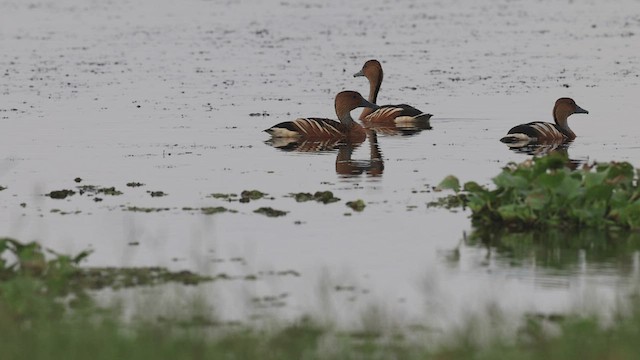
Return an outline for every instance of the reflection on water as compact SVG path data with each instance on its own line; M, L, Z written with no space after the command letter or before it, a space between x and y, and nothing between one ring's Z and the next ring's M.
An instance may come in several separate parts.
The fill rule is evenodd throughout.
M381 152L378 144L376 132L370 129L367 129L367 136L369 147L369 160L362 160L352 159L352 153L356 147L349 143L344 144L340 146L335 165L336 169L336 173L345 176L355 176L364 173L370 176L381 176L384 170L384 166Z
M412 136L417 134L425 130L432 130L432 128L429 119L423 120L406 123L398 123L390 125L388 124L367 124L367 128L370 129L375 130L377 134L382 134L388 136Z
M587 163L589 159L587 157L580 159L574 159L570 158L568 150L572 142L565 142L561 143L551 143L541 144L543 143L528 144L524 146L509 146L509 150L510 150L516 153L527 155L531 155L535 157L543 157L552 154L559 154L563 156L567 159L565 166L573 170L577 169L578 167Z
M352 159L353 152L363 144L345 141L344 139L335 139L319 141L313 141L297 138L271 138L264 143L283 151L287 151L320 153L325 152L329 153L338 150L335 165L336 173L343 176L358 176L364 173L372 177L381 176L384 170L384 165L382 155L378 141L378 134L382 134L390 136L413 136L425 130L432 130L429 121L423 121L410 124L397 124L394 126L373 126L365 128L369 150L369 159Z
M463 239L461 246L478 249L484 249L487 261L491 260L505 267L512 268L526 268L531 267L540 268L553 275L568 276L579 273L592 272L617 276L627 276L639 272L638 256L640 248L640 234L636 232L622 232L601 230L581 231L562 230L558 229L523 233L511 233L494 229L488 230L480 230L476 229ZM455 249L454 254L447 257L448 261L454 262L458 261L455 255L461 249Z

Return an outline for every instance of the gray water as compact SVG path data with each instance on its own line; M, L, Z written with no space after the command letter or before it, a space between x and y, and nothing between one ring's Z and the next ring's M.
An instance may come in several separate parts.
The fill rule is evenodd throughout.
M578 137L567 151L577 161L629 161L638 166L638 124L640 1L559 1L323 1L301 3L282 1L87 1L73 0L32 2L11 0L0 3L0 180L0 234L26 241L36 240L60 252L94 251L86 266L165 266L233 277L204 287L222 319L244 321L258 316L295 317L309 313L349 319L375 304L394 322L414 324L426 319L438 329L457 324L467 315L494 306L509 314L550 314L610 308L638 283L638 249L633 245L601 254L598 249L577 246L546 249L551 255L527 247L520 251L469 240L473 233L467 211L452 212L425 205L445 194L431 191L448 174L486 184L510 161L523 161L531 156L512 152L497 140L513 125L536 120L549 121L555 99L568 96L591 113L569 118ZM434 115L430 129L408 136L378 135L378 145L384 167L382 173L346 176L336 172L337 151L280 151L267 143L266 127L302 116L333 117L333 96L344 88L367 93L366 80L352 77L370 57L381 61L386 72L378 103L407 103ZM115 188L124 193L118 196L82 194L58 201L42 195L87 184ZM298 203L287 194L329 190L342 200L332 204ZM211 193L239 193L255 188L273 198L242 203L210 198ZM370 143L354 148L351 165L371 166ZM182 209L221 205L239 212L208 215ZM252 212L263 205L290 212L284 217L270 218ZM362 198L367 205L363 213L354 213L344 202ZM131 206L168 209L149 213L125 211ZM280 298L265 304L250 299L266 295ZM164 191L168 196L152 197L148 191ZM633 234L620 241L637 244ZM126 187L129 182L145 183L143 187Z

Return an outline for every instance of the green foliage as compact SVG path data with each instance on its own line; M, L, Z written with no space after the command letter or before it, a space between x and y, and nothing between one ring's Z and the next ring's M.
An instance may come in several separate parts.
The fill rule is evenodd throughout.
M355 211L359 212L363 211L366 206L365 202L363 200L359 199L356 200L347 202L346 205Z
M471 210L474 225L486 227L493 226L506 226L513 229L522 229L552 227L584 227L595 228L616 227L630 229L640 229L640 189L636 172L631 164L624 162L598 163L575 170L565 167L566 157L558 154L526 161L520 164L511 163L492 179L496 189L490 190L473 182L464 183L463 189L467 194L466 204ZM457 192L459 188L457 177L449 176L438 187L445 189L452 189Z
M254 209L254 213L262 214L267 216L270 217L276 217L285 216L288 212L289 211L285 211L274 209L270 207L262 207L255 210Z
M79 295L84 287L101 288L117 272L124 286L134 286L151 278L153 283L167 276L175 277L164 270L150 268L141 273L136 269L94 269L88 276L78 265L89 253L83 252L75 256L62 255L43 248L36 243L23 244L11 239L0 238L0 347L3 359L15 360L64 359L263 359L267 360L308 359L507 359L553 360L558 359L636 359L640 329L640 297L632 298L629 305L615 315L615 322L606 327L594 318L571 315L555 318L527 317L518 331L504 338L494 334L487 343L477 343L474 332L487 330L470 324L455 336L448 338L440 345L420 341L422 334L410 329L408 338L393 330L342 332L318 324L307 318L268 328L239 324L225 325L205 316L196 315L186 320L161 318L157 321L145 321L135 316L125 323L115 308L102 309ZM586 236L580 246L595 246L606 251L608 242L592 244L601 236ZM190 284L198 281L191 273L175 273L182 283ZM638 237L619 242L622 247L638 248ZM542 247L553 247L564 238L560 234ZM554 336L546 331L550 321L554 322ZM469 241L500 241L473 236ZM522 239L517 239L504 247L518 246ZM574 246L573 241L560 246ZM172 306L184 307L182 302Z

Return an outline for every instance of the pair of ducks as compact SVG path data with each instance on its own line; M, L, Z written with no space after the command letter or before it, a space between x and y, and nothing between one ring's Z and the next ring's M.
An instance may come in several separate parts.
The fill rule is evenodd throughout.
M354 121L349 112L359 107L365 107L359 118L367 127L392 126L404 123L413 123L429 121L432 115L405 104L376 106L377 96L381 86L383 75L381 64L376 60L369 60L354 77L363 76L368 79L370 86L369 99L365 99L356 91L344 91L337 94L335 100L335 110L339 121L322 118L301 118L291 121L283 122L265 130L275 138L302 138L308 140L340 139L351 142L363 142L366 138L366 133L363 126ZM506 136L499 140L513 147L522 146L534 143L556 143L574 140L577 135L569 128L567 119L571 114L589 112L576 104L574 100L569 98L561 98L556 101L553 111L555 124L543 122L533 122L516 126L509 130Z

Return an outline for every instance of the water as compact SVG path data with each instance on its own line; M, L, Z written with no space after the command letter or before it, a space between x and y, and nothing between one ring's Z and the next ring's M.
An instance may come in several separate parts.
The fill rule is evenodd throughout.
M506 163L529 157L509 150L498 141L512 125L537 120L550 121L553 103L559 97L570 96L591 114L572 116L569 121L578 137L567 152L576 161L629 161L638 167L638 113L640 2L628 0L611 5L597 1L475 2L464 0L450 2L320 1L304 4L282 1L62 1L6 1L0 4L0 154L0 186L2 234L26 241L37 240L63 253L94 249L87 266L128 266L159 265L214 274L224 273L239 278L204 286L222 319L243 320L266 315L293 317L308 313L352 320L373 304L383 308L391 322L412 324L426 319L436 329L456 325L469 313L495 305L508 314L551 313L610 308L637 283L638 255L635 238L619 240L633 244L601 257L599 247L571 247L571 235L549 235L569 238L564 245L510 249L499 242L477 242L466 212L429 208L425 205L443 195L430 190L449 174L487 185ZM280 151L267 142L266 127L301 116L333 117L333 95L345 88L367 93L367 81L352 76L370 57L380 59L386 72L378 103L407 103L434 115L430 128L410 136L378 135L377 144L383 163L371 162L371 145L365 142L350 154L361 174L346 176L337 168L349 151ZM42 195L54 190L73 189L82 183L116 188L125 194L103 197L100 203L87 194L56 201ZM237 193L256 188L274 197L244 204L207 197L213 193ZM331 190L341 201L333 204L295 203L289 193ZM239 211L209 216L182 209L221 205ZM290 212L282 218L269 218L252 212L263 205ZM356 214L344 202L363 198L368 207ZM263 307L251 298L276 295L283 300ZM151 213L124 211L130 206L170 209ZM554 261L540 261L544 249L555 253ZM152 198L148 192L160 190L169 195ZM126 187L132 181L146 184L141 188ZM252 274L258 280L242 280Z

